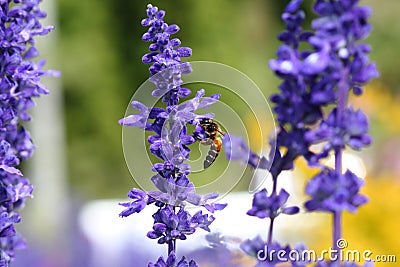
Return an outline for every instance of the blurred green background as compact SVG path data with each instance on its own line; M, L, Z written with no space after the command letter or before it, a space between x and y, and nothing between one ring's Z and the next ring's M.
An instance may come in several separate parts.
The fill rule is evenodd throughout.
M103 197L121 197L132 184L132 180L124 162L121 145L121 128L116 121L122 117L134 91L148 78L148 65L141 64L141 57L147 50L148 44L141 41L141 35L147 30L140 25L147 2L141 1L82 1L59 0L58 5L59 24L56 29L58 37L57 44L58 61L55 67L63 72L62 81L66 118L68 165L69 179L74 189L89 199ZM279 44L275 37L282 28L279 15L286 1L209 1L153 1L154 4L167 11L166 22L180 24L181 30L177 35L182 41L182 45L193 48L193 55L190 60L206 60L224 63L242 71L255 81L267 97L276 89L279 81L267 67L268 60L274 57L274 52ZM368 41L373 47L371 59L377 62L381 75L375 84L380 83L379 92L396 97L399 80L394 60L396 48L400 41L400 28L395 10L399 3L393 0L386 1L384 6L378 6L376 1L362 1L374 7L374 15L371 20L374 30ZM373 117L372 132L378 141L373 146L380 147L379 142L387 139L385 125L376 125ZM306 1L305 7L309 9L310 1Z
M110 197L121 197L134 184L123 159L121 141L121 128L116 121L122 117L133 93L148 77L148 66L141 63L141 58L147 51L148 44L141 41L141 35L147 30L139 24L145 13L146 1L105 1L101 4L94 1L87 1L78 5L73 1L59 1L59 44L61 69L66 111L68 154L68 167L69 177L74 188L87 198ZM191 1L155 1L154 4L167 11L166 22L180 24L181 30L177 35L182 41L182 45L193 48L193 55L190 60L206 60L224 63L238 69L248 75L262 88L266 88L265 93L276 87L276 80L272 81L272 73L266 68L268 59L272 57L277 44L275 37L279 28L279 6L269 5L264 1L234 1L230 2L222 1L209 2Z
M139 24L145 16L146 1L121 0L117 1L89 1L57 0L56 32L50 33L56 35L55 60L49 60L49 67L62 71L62 96L65 115L67 174L68 191L83 202L103 198L124 198L129 189L135 185L126 166L122 151L121 138L122 128L116 122L123 117L133 92L148 78L148 66L141 63L141 56L147 52L148 44L141 41L141 35L147 30ZM372 146L358 155L364 162L368 171L365 191L372 200L355 215L346 216L344 233L354 247L375 248L377 253L398 253L400 246L400 216L397 212L400 201L400 117L399 92L400 76L396 67L400 44L400 22L398 13L400 6L398 0L375 1L365 0L360 2L371 6L374 12L371 20L373 31L368 41L372 46L371 60L377 63L381 76L367 87L365 96L353 99L354 105L363 108L369 114L371 122L371 133L375 140ZM284 28L280 20L280 13L288 1L188 0L161 0L151 2L167 12L165 22L178 24L182 29L176 36L180 38L183 46L189 46L194 50L190 61L207 60L227 64L247 74L262 90L266 97L275 92L280 81L272 74L267 65L279 44L275 36ZM314 233L315 238L310 238L310 246L325 247L330 243L327 223ZM301 164L299 170L308 179L311 173ZM312 3L308 0L303 6L308 9L309 20L313 15L309 8Z

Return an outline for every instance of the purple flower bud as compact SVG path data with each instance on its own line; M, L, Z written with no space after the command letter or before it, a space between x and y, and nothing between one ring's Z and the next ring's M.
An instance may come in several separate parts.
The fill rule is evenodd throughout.
M302 5L303 0L293 0L286 6L285 11L286 12L293 13L299 10L301 3Z
M192 54L192 50L190 48L186 47L179 47L181 48L177 48L177 50L176 50L178 54L179 57L190 57Z
M142 40L147 42L152 40L154 36L150 33L144 33L142 36Z
M174 24L169 26L165 29L165 32L169 34L173 34L177 33L180 29L178 25Z
M155 17L157 17L155 18L160 20L163 19L165 15L165 11L163 10L159 10L161 11L158 11Z

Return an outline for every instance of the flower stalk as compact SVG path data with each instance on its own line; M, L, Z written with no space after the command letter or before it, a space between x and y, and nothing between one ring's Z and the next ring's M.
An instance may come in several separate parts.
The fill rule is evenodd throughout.
M148 138L150 152L162 162L154 163L152 169L155 173L151 180L158 190L147 192L134 188L127 195L134 201L119 204L126 208L120 213L121 217L129 216L134 213L139 213L148 205L154 205L159 209L153 215L154 222L152 230L146 234L151 239L156 239L159 244L166 244L168 253L166 261L162 256L154 263L149 263L148 267L171 266L197 266L194 260L186 261L185 257L178 261L176 254L177 240L185 240L199 228L210 232L209 227L215 219L212 213L225 208L226 204L210 203L210 201L218 197L218 193L213 193L203 196L196 194L194 183L189 180L190 166L186 161L190 155L190 150L189 146L197 141L196 137L204 135L204 130L200 123L203 119L212 119L212 114L199 115L195 113L198 109L206 109L211 105L218 101L219 95L205 96L205 89L199 90L193 98L182 102L181 99L189 98L191 91L187 88L182 87L182 75L188 74L192 71L190 63L180 61L182 57L188 57L193 53L189 47L180 47L181 41L177 38L169 38L180 30L176 24L169 25L164 22L165 11L148 4L146 12L148 17L142 20L142 25L148 27L148 31L142 36L142 41L150 42L149 52L142 57L143 63L150 64L150 81L157 86L151 95L157 99L161 99L166 107L148 107L137 101L132 101L132 106L140 111L140 114L130 115L118 121L121 125L141 128L152 133ZM200 209L194 214L190 214L185 208L187 203L204 209L210 213L205 213ZM187 133L188 124L194 125L196 129L192 134Z
M332 240L334 249L340 253L338 242L342 237L342 214L344 210L355 212L357 208L367 202L367 198L359 193L363 181L349 170L342 172L342 162L343 152L346 147L359 150L373 142L368 133L368 119L361 110L355 111L348 103L348 94L362 95L362 86L379 75L374 63L369 63L368 54L372 50L368 45L359 42L367 37L371 29L367 21L372 11L367 7L358 6L358 0L316 0L313 7L318 17L312 21L312 31L303 31L302 25L305 20L305 13L301 9L302 0L292 0L285 9L282 16L286 29L277 36L283 44L277 50L277 58L270 61L269 66L282 81L279 93L272 96L271 100L275 105L273 109L277 119L278 131L275 142L277 148L274 155L270 155L268 159L259 156L259 162L265 161L272 162L270 171L273 182L273 189L271 195L267 196L264 189L254 195L253 206L247 215L270 219L267 246L273 244L272 234L274 221L278 211L283 209L288 195L281 199L275 199L278 176L282 171L294 169L294 161L300 156L308 161L309 166L319 168L320 172L308 182L305 191L311 197L304 205L309 212L320 211L332 214L333 220ZM255 255L254 249L260 247L260 238L244 242L242 249L250 255ZM333 169L322 161L333 154L335 165ZM343 266L336 260L332 262L319 263L315 266ZM313 146L318 144L322 149L316 152ZM266 259L271 264L276 263L276 259ZM302 43L311 48L300 49ZM288 214L293 214L297 212L292 208ZM244 156L241 160L245 162Z
M59 72L42 70L46 60L32 61L40 54L35 47L35 38L40 35L46 35L52 30L53 26L42 26L39 20L47 16L39 7L40 0L7 0L0 3L0 93L0 212L0 266L9 266L15 255L15 250L26 247L25 240L16 232L15 225L22 220L18 210L23 207L27 198L32 198L33 186L19 169L21 162L31 157L35 148L29 133L23 125L32 119L28 110L35 105L34 98L50 92L40 81L41 76L58 76Z

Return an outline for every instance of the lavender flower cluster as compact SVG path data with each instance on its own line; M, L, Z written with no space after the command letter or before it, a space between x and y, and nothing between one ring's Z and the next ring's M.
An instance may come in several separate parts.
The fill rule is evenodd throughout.
M159 244L166 244L168 248L168 256L166 260L162 256L154 263L149 263L148 267L197 266L194 260L187 261L184 257L179 260L176 256L176 241L185 239L199 228L210 232L209 226L215 220L214 216L200 210L192 215L184 208L188 203L203 208L211 213L218 210L222 210L227 205L208 202L217 197L218 193L213 193L203 196L196 194L194 185L189 179L190 165L184 162L189 158L190 152L189 145L196 142L195 136L200 136L204 130L200 126L194 134L187 134L187 124L198 126L201 119L212 118L212 114L197 115L195 111L199 109L206 109L211 105L218 101L219 95L205 96L205 92L202 88L195 94L194 98L181 102L180 99L190 97L191 91L187 88L182 87L182 76L192 71L189 63L180 62L182 57L189 57L192 52L190 48L184 47L179 47L181 43L178 38L169 38L180 30L176 24L170 25L164 22L165 12L151 5L147 5L147 18L142 20L142 25L148 27L148 31L142 36L142 40L150 43L149 48L150 52L143 56L142 62L150 65L150 81L156 85L156 89L151 93L156 99L162 98L165 108L157 107L148 107L137 101L132 101L132 106L141 113L127 116L119 121L120 125L138 127L153 133L148 137L149 151L163 162L153 164L152 170L156 173L151 179L158 191L147 192L134 188L127 195L134 201L119 204L126 208L119 215L123 217L140 212L148 205L153 204L159 208L153 215L154 223L152 228L147 235L150 239L156 239Z
M366 38L372 27L366 22L372 11L367 7L360 7L357 0L316 0L313 8L319 17L312 21L312 31L303 31L302 26L306 15L300 8L303 0L291 0L281 17L287 29L279 34L278 39L283 43L276 52L277 59L271 60L269 66L283 81L279 87L280 93L273 95L270 100L275 104L273 110L276 115L278 124L278 133L276 137L277 151L268 158L272 163L270 172L273 180L273 191L268 195L265 189L255 194L252 208L247 215L270 219L269 235L266 243L258 237L242 244L242 249L250 255L254 256L256 251L264 246L286 248L272 241L274 219L281 213L294 214L300 211L294 207L284 207L289 195L283 188L278 194L276 190L279 174L283 171L293 169L295 158L304 157L310 166L318 167L321 171L308 182L305 191L311 198L304 204L307 211L321 211L333 214L333 240L334 248L338 249L336 244L341 237L341 215L344 210L355 212L359 206L367 202L367 198L359 193L363 181L349 170L342 172L342 152L347 147L359 150L371 143L372 139L368 134L368 121L366 115L360 110L355 110L347 104L348 94L362 95L361 86L378 76L375 64L369 62L368 54L372 49L366 44L357 42ZM320 161L333 154L335 158L335 168L330 168ZM342 266L337 262L320 262L315 266ZM259 266L275 266L277 259L268 259ZM358 266L354 263L343 263L343 266ZM323 114L328 107L333 107L327 115ZM298 262L293 262L292 266L305 266ZM322 148L318 152L314 149L317 144ZM310 47L305 49L299 47Z
M59 72L42 70L45 61L40 59L37 63L31 60L40 54L34 45L34 38L38 35L45 35L52 30L52 26L43 27L39 21L47 15L38 8L39 0L2 0L0 4L0 136L0 266L8 266L15 254L15 249L25 248L25 242L15 230L15 224L22 221L18 211L24 204L26 198L32 197L33 187L27 178L23 176L18 167L22 161L31 157L35 147L28 132L22 124L31 120L28 110L35 104L33 98L50 92L40 81L40 77L44 75L57 76Z

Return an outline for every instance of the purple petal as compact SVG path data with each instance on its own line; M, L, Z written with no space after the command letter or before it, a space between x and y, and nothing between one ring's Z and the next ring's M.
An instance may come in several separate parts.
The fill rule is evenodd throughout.
M143 118L142 115L130 115L130 116L123 118L118 121L119 124L126 126L134 126L142 128L145 128L146 124L144 120L143 122Z
M15 174L21 176L22 176L22 172L19 169L5 165L0 165L0 169L2 169L7 172L11 174Z
M299 207L293 206L289 207L287 207L282 210L282 213L289 215L297 214L300 210Z
M143 112L147 112L149 108L140 102L136 101L132 101L131 105L136 109L137 109Z
M136 188L132 188L128 194L127 196L132 199L141 199L146 197L146 193L141 190Z
M327 53L323 52L319 52L317 53L313 53L308 56L307 57L302 63L301 65L301 69L302 73L304 73L310 75L316 74L322 72L327 66L329 62L329 56Z
M161 223L155 223L153 226L154 231L159 232L165 232L167 230L167 226L165 224Z
M222 210L229 204L224 204L217 203L213 204L205 204L204 207L209 211L212 213L214 213L216 211Z
M181 137L180 135L180 140L183 145L189 145L195 142L196 141L193 137L193 136L186 135L182 135Z

